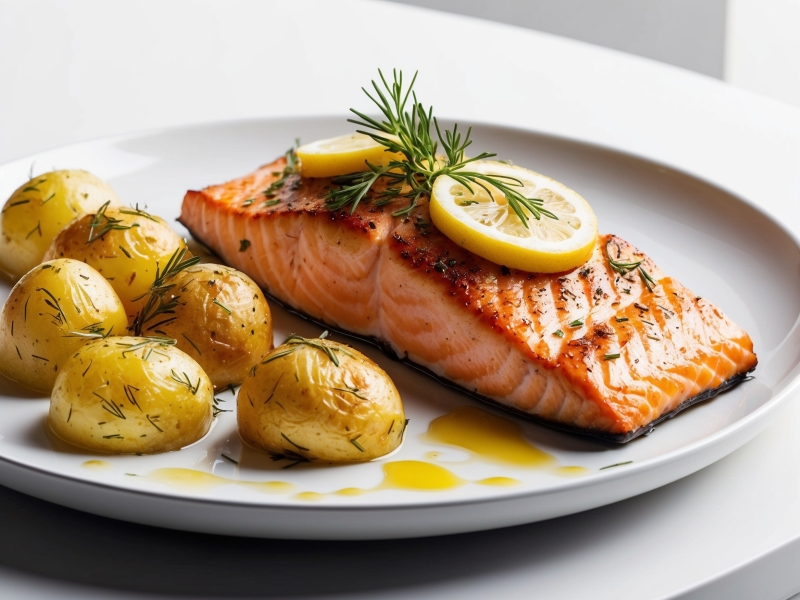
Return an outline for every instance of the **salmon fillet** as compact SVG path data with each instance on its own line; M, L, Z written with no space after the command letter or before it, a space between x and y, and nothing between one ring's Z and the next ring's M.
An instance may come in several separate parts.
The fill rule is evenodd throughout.
M643 253L615 235L601 235L591 259L578 269L558 274L537 274L514 270L489 262L457 246L431 224L426 201L402 219L390 215L403 204L379 206L363 201L353 213L327 210L324 197L333 184L327 179L304 179L292 174L265 199L264 191L280 177L286 159L280 159L244 177L185 194L180 221L227 264L248 273L270 296L318 321L379 342L384 348L479 397L561 428L622 442L649 431L658 421L697 401L706 399L742 380L757 365L751 338L716 307L666 275ZM622 275L612 268L605 253L625 263L643 259L642 267L657 281L651 292L636 271Z

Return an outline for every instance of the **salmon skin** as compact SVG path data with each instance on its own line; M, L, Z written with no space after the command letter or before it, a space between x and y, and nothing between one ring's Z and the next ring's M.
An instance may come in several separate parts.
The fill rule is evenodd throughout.
M403 205L401 200L382 206L364 200L353 213L328 210L324 197L333 185L330 179L304 179L298 174L281 177L287 162L282 158L236 180L186 193L179 221L226 263L250 275L272 298L320 323L378 342L393 354L478 397L551 426L616 442L625 442L651 430L655 424L690 405L712 397L738 383L757 366L751 337L714 306L662 272L649 257L616 235L601 235L589 262L571 271L555 274L527 273L492 263L454 244L432 225L425 200L403 218L390 215ZM638 262L656 283L649 286L637 270L622 274L613 268L609 258L621 263Z

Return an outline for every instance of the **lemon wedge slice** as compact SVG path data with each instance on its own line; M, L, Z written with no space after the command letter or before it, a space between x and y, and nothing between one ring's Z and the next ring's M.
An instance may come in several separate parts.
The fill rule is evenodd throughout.
M439 176L434 182L430 204L431 219L438 229L457 244L474 253L495 263L531 272L551 273L565 271L581 265L589 259L597 239L597 222L591 207L579 194L555 180L524 168L493 161L478 161L469 165L465 170L491 175L511 177L522 182L522 187L513 187L527 198L537 198L543 201L543 208L554 214L557 220L544 215L538 220L529 215L527 228L510 206L502 192L488 185L491 195L479 186L472 184L472 191L449 176Z
M374 165L384 165L397 156L368 136L360 133L351 133L339 137L315 141L297 148L296 153L300 161L300 169L302 176L315 178L332 177L357 172L369 171L367 162Z

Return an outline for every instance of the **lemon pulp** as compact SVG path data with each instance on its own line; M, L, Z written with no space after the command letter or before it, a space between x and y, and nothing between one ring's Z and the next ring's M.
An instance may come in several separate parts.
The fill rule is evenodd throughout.
M366 163L374 165L385 165L396 156L381 145L368 136L360 133L352 133L334 138L319 140L297 148L296 153L300 161L301 174L305 177L318 178L331 177L370 170Z
M596 218L589 204L573 190L552 179L528 169L493 161L479 161L468 165L470 171L518 180L522 185L518 186L509 179L500 179L527 198L537 198L543 201L542 207L555 215L556 219L543 215L537 220L528 213L527 227L516 214L502 193L488 184L488 190L473 184L471 191L465 186L449 176L438 176L433 187L430 205L431 218L436 227L457 244L474 253L495 263L526 271L548 273L565 271L584 264L591 255L597 236Z

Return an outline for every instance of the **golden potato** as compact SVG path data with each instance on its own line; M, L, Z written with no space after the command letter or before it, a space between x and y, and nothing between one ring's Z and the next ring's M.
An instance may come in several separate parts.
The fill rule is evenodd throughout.
M90 173L80 170L60 170L37 176L18 188L6 202L0 215L0 269L17 279L40 263L49 245L62 228L75 218L97 210L107 202L117 207L120 203L114 191L104 182Z
M188 354L202 366L216 388L241 383L250 369L264 358L273 346L272 318L266 299L256 284L246 275L229 267L212 264L198 264L184 269L164 280L163 287L170 286L162 299L161 308L168 307L168 311L159 312L157 305L152 305L142 319L137 333L170 337L177 340L179 348Z
M32 389L43 392L50 392L60 370L68 358L89 340L124 334L128 325L123 306L108 282L90 266L71 259L58 259L35 267L16 283L0 313L0 373Z
M202 438L211 427L213 407L213 391L210 381L198 364L174 346L174 340L133 337L114 337L87 343L67 361L57 379L52 393L48 422L53 432L65 441L90 450L113 453L155 453L180 449Z
M242 384L237 399L237 415L240 435L247 444L288 460L346 462L366 461L385 455L401 444L406 422L399 393L386 373L367 357L352 348L324 339L308 339L292 335L254 368Z
M122 302L130 321L143 306L146 294L155 280L157 270L164 267L174 253L180 248L185 248L185 242L161 219L137 208L112 208L104 205L96 213L86 215L71 222L54 238L43 259L72 258L87 263L108 279Z

